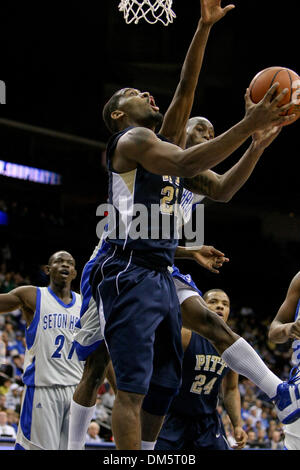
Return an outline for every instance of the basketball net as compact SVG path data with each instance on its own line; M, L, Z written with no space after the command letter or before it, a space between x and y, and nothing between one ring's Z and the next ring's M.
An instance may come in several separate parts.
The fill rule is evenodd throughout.
M148 23L153 24L158 21L162 22L166 26L174 21L172 20L177 17L174 12L171 8L172 6L172 0L121 0L119 5L119 9L124 15L125 22L128 24L133 22L138 25L139 20L142 19L146 20Z

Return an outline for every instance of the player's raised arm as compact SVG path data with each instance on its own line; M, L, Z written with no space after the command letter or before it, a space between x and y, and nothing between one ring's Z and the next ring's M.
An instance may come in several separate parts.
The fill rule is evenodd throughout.
M180 80L171 103L165 115L162 127L160 133L166 137L175 144L183 146L185 138L185 128L193 106L194 96L198 81L203 61L205 50L210 32L212 26L227 14L227 12L234 8L234 5L229 5L223 8L221 6L221 0L201 0L201 16L196 31L189 48L182 68Z
M236 164L226 172L220 175L210 170L205 171L193 178L186 178L183 184L186 188L196 194L203 195L213 200L220 202L229 202L232 198L247 181L251 175L264 151L274 140L279 134L282 128L278 127L274 127L265 131L258 131L253 135L253 139L251 144L244 154Z
M31 310L33 316L35 308L36 300L36 288L32 286L23 286L12 290L8 293L0 294L0 313L7 313L19 308L21 308L24 312L26 317L27 323L30 323L30 315L29 314Z
M296 311L298 303L300 299L300 271L293 279L290 284L286 297L277 314L270 326L269 333L269 339L275 343L284 343L291 339L295 339L300 340L300 319L294 321Z
M204 171L213 167L224 160L246 141L248 137L258 130L282 124L293 119L295 115L283 116L282 113L292 107L293 102L278 108L278 104L289 90L284 90L273 100L273 95L278 86L277 82L270 89L261 102L248 108L244 119L223 134L209 141L184 150L177 146L160 140L149 128L136 127L130 130L120 138L114 154L113 163L114 169L119 172L124 172L132 170L139 164L152 173L160 175L168 174L173 176L192 177Z

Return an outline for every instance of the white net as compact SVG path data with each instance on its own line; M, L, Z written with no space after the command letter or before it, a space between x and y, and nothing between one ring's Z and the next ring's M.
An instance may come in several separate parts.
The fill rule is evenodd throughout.
M124 13L124 18L127 24L134 22L136 24L142 19L146 20L148 23L153 24L159 21L166 26L174 21L172 20L177 17L172 9L172 0L121 0L119 6L119 10Z

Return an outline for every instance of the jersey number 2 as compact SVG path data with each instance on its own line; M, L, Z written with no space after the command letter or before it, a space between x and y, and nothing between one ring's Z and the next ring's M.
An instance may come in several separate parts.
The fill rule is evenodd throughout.
M210 393L212 389L215 382L216 382L217 378L215 378L211 379L208 383L206 383L207 377L204 375L199 375L195 377L195 381L192 385L190 392L198 394L202 394L202 391L205 395L210 394Z
M51 357L54 358L61 358L61 351L64 345L65 340L65 336L63 335L58 335L55 340L55 345L57 345L58 346L54 353L53 353ZM67 358L70 359L72 358L74 352L75 346L73 342L69 353Z

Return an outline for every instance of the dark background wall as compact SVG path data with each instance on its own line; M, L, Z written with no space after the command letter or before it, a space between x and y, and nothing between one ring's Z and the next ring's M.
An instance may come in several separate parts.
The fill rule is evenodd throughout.
M37 9L30 4L1 6L0 29L1 48L0 77L7 84L7 105L0 108L0 118L12 120L80 136L104 143L109 137L101 118L101 110L105 102L115 90L125 86L133 86L152 93L163 112L167 109L179 78L180 68L198 20L200 2L196 0L175 0L173 6L178 18L169 26L141 24L126 25L117 8L118 0L101 0L96 7L93 1L67 8L44 1ZM186 262L180 264L182 268L193 275L203 290L216 286L226 288L237 306L250 305L262 316L275 313L283 298L290 280L299 269L300 218L299 202L298 143L299 121L285 129L261 159L252 177L229 204L207 203L205 222L205 242L223 250L231 259L218 277ZM12 128L0 123L0 159L57 171L63 176L63 186L57 189L0 177L0 199L15 201L20 208L27 207L33 214L0 229L1 243L8 241L12 247L15 260L24 269L34 270L38 264L46 261L54 249L69 249L78 260L79 271L96 243L96 205L106 200L106 175L103 165L102 149ZM244 93L253 76L264 67L282 65L300 72L298 37L299 2L287 4L265 0L237 0L235 10L213 28L209 42L192 114L206 115L214 124L218 135L244 117ZM248 143L215 170L222 173L234 164L247 147ZM63 219L64 225L47 223L51 213Z

